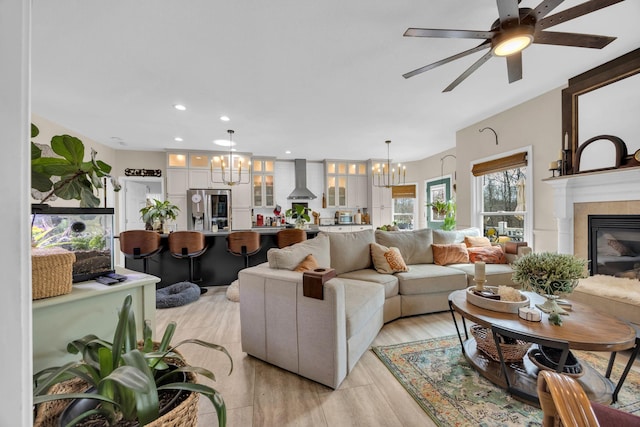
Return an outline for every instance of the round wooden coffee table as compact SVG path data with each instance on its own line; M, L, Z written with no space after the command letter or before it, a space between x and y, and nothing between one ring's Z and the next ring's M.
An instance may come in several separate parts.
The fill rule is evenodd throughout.
M568 342L570 350L584 350L600 352L615 352L636 347L636 331L630 324L603 313L594 311L586 305L574 302L568 316L562 316L562 326L556 326L550 323L547 314L542 313L542 322L532 322L523 320L516 314L506 313L484 309L468 302L466 296L466 290L453 291L449 296L449 305L465 357L474 368L493 383L506 389L506 383L500 363L493 360L483 352L477 349L475 339L467 334L465 319L490 329L494 325L533 337ZM602 403L610 403L617 387L611 380L585 363L581 362L585 374L577 379L582 385L590 399ZM508 375L512 384L516 383L530 395L536 396L536 385L538 368L525 356L522 363L508 363ZM531 301L531 305L544 302L544 298L534 293L526 292ZM462 318L465 340L463 339L454 313L458 313Z

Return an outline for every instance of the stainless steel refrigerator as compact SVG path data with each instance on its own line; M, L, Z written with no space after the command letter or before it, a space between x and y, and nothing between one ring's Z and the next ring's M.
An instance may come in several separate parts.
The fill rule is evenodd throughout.
M187 230L205 231L231 229L231 190L225 189L191 189L187 191Z

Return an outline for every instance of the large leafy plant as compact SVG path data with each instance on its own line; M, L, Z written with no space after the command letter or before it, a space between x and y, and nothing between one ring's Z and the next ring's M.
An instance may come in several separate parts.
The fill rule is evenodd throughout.
M220 393L211 387L201 384L173 380L176 371L199 374L215 381L214 373L206 369L188 365L181 355L173 350L184 344L192 343L224 353L231 360L230 375L233 369L233 361L224 347L196 339L186 339L175 345L170 345L176 326L174 321L168 325L159 344L152 341L150 326L145 322L141 345L136 338L136 323L132 308L132 298L128 294L120 311L117 325L112 343L90 334L67 345L68 353L81 355L81 360L68 363L60 367L47 368L34 375L34 405L54 400L87 398L99 401L100 405L83 413L70 422L70 426L90 416L98 414L104 417L112 424L120 419L137 420L143 426L159 417L159 401L158 392L162 390L181 390L200 393L210 399L216 410L220 427L226 425L226 406ZM95 388L95 392L56 394L46 394L52 385L73 378L79 378ZM178 367L169 367L176 360ZM168 377L172 380L166 383Z
M96 189L103 188L102 178L110 178L115 191L120 191L120 186L116 179L110 176L111 166L102 161L96 159L97 152L92 149L89 161L84 161L85 147L81 140L69 135L58 135L51 138L51 148L59 157L43 157L41 149L35 144L31 142L31 154L32 188L45 194L40 203L44 203L55 196L65 200L75 199L80 201L80 207L98 207L101 200L95 195ZM31 129L32 137L38 136L39 132L38 127L32 124Z

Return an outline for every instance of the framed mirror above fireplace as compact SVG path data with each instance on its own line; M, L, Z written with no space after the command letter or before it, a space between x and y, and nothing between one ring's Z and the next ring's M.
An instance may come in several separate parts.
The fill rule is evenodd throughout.
M578 150L582 143L595 136L590 134L595 132L599 135L611 135L622 138L628 146L628 151L615 167L625 168L640 165L639 161L634 158L634 152L640 149L640 134L638 134L637 119L630 119L615 123L617 117L626 117L627 112L636 117L640 108L640 49L636 49L620 57L570 79L567 88L562 91L562 122L563 148L568 153L566 169L567 174L574 174L586 171L583 167L576 167L580 162L578 156L580 150L583 165L589 162L583 156L594 158L606 158L601 153L609 148L606 142L593 145L593 149ZM589 118L589 111L598 111L597 115ZM597 163L586 170L598 170ZM615 154L615 147L611 145L611 154ZM605 162L601 168L611 168ZM624 128L620 127L627 124L632 126ZM614 96L606 96L611 92ZM611 120L606 119L610 116Z

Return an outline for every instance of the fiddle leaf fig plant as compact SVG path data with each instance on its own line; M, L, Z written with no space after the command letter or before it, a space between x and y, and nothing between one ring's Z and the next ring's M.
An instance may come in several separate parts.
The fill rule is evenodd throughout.
M110 175L111 166L100 160L96 159L97 152L92 149L89 161L84 161L85 147L81 140L69 135L56 135L51 140L51 150L60 157L44 157L41 150L35 143L31 142L31 156L32 188L45 194L40 203L44 203L55 196L65 200L80 200L80 207L98 207L101 201L95 194L96 190L103 187L102 178L110 178L113 185L114 191L119 191L121 187L115 178ZM33 138L39 134L38 127L32 124L31 131Z

